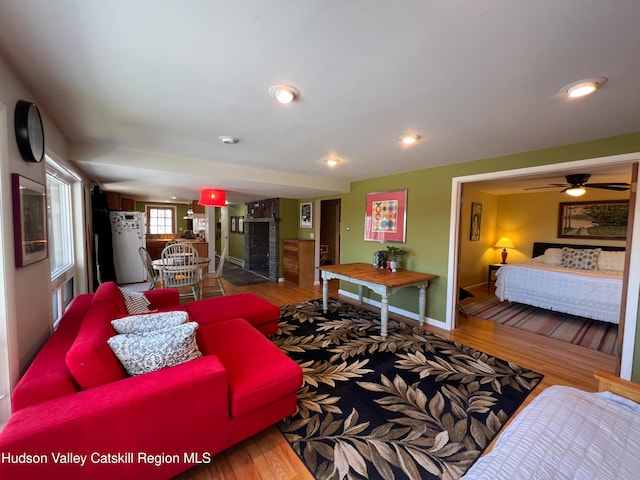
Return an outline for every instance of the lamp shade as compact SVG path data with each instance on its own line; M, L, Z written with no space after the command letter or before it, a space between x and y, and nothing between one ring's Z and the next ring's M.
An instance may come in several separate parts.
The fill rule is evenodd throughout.
M203 206L222 207L226 206L226 192L221 190L211 189L203 189L200 193L200 197L198 203Z
M515 246L511 240L507 237L501 237L498 241L494 246L496 248L515 248Z

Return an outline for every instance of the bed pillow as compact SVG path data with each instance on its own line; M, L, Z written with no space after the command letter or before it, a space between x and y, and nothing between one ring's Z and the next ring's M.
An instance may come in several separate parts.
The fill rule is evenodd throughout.
M196 331L198 326L197 322L189 322L184 324L154 332L138 334L120 334L108 339L109 346L120 361L128 374L134 376L185 363L191 360L202 357L196 342Z
M596 270L598 267L597 260L598 262L598 257L601 252L601 248L589 249L577 249L565 247L562 250L561 266L566 268L580 270Z
M544 255L545 258L544 263L555 266L561 266L563 249L559 248L546 248Z
M116 332L122 334L130 334L152 332L172 327L186 323L188 319L188 314L184 311L173 311L169 312L161 312L129 316L118 319L111 322Z
M598 257L597 265L599 270L618 271L624 271L625 251L602 251Z

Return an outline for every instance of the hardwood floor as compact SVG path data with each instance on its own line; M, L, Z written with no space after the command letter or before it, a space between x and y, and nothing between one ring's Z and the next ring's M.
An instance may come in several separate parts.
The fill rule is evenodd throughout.
M597 391L597 383L592 373L596 370L614 373L616 357L592 350L473 317L460 319L458 327L452 332L428 326L423 328L446 338L472 347L489 354L544 374L544 379L525 401L523 407L544 389L552 385L567 385L590 391ZM213 457L211 464L198 466L178 476L174 480L231 480L314 479L276 428L271 427L263 432ZM290 284L278 283L267 283L241 287L237 287L225 282L226 294L251 291L280 306L323 297L321 287L296 287ZM344 301L353 302L350 298L337 296L337 281L331 281L329 294ZM390 313L391 318L416 324L412 321Z

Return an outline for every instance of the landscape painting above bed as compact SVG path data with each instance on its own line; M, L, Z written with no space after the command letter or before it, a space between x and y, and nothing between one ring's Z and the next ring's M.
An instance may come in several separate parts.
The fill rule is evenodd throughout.
M542 243L534 243L533 256L531 261L521 264L510 264L502 266L497 272L496 289L495 295L502 301L510 301L616 324L620 322L620 312L625 254L624 247L574 245Z
M558 229L558 238L606 239L625 239L627 235L629 200L610 200L593 202L563 202L559 204Z

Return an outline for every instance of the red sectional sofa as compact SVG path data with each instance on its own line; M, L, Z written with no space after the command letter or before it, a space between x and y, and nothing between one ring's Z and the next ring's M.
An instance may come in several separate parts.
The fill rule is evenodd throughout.
M115 334L110 321L128 314L117 284L105 283L94 293L76 297L53 333L14 390L12 416L0 435L0 478L147 479L168 479L196 464L210 461L213 455L294 413L296 408L296 393L302 382L302 370L265 337L277 328L278 308L253 294L242 294L203 300L180 305L178 290L168 289L145 292L153 307L162 311L187 310L191 320L198 322L197 341L202 357L179 365L132 377L128 376L105 341Z

